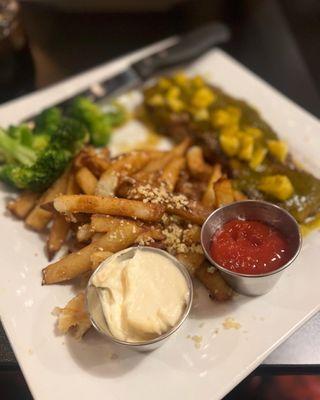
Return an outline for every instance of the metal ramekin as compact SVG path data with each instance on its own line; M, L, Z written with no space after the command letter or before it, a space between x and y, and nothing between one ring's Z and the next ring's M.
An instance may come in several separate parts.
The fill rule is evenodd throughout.
M130 247L111 256L106 260L95 270L90 279L86 291L86 303L91 322L97 331L103 334L113 342L138 351L150 351L157 348L175 332L179 329L186 319L190 311L193 298L193 286L191 278L186 268L174 257L162 250L155 248L143 246L138 246L136 247ZM103 313L102 307L98 295L98 289L92 284L92 280L96 273L102 268L106 267L106 264L118 257L125 259L132 258L137 249L148 252L154 252L162 255L171 260L176 267L180 270L186 280L189 292L188 301L181 317L177 324L165 333L153 339L141 342L129 342L120 340L113 336L108 327L108 325Z
M291 265L298 255L301 248L302 240L298 224L294 218L285 210L271 203L261 201L248 200L233 203L215 210L207 219L203 225L201 232L201 243L205 254L210 263L216 267L221 273L224 278L234 290L242 294L252 296L256 296L264 294L271 290L279 279L283 271ZM292 254L292 256L288 262L278 269L269 273L252 275L248 274L243 274L228 270L220 265L211 257L210 246L214 233L227 222L234 219L254 220L266 223L274 227L280 231L288 241Z

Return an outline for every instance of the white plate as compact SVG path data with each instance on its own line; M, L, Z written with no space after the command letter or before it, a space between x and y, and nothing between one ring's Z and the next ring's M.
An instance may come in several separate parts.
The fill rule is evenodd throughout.
M217 304L211 301L204 289L197 287L195 303L190 317L181 330L161 348L149 354L138 354L107 343L92 330L81 343L59 335L54 331L55 317L50 314L56 305L63 306L73 293L69 285L41 287L40 270L47 263L43 251L44 242L33 232L26 230L20 222L3 215L1 222L0 243L1 259L0 304L2 321L31 390L36 399L83 399L104 397L109 400L174 399L192 400L196 398L211 400L221 398L263 361L268 354L320 308L320 269L318 263L320 256L319 233L315 232L305 241L301 254L294 266L285 272L279 284L267 295L258 298L238 297L226 304ZM242 97L258 108L279 134L289 142L292 152L319 176L320 123L316 119L284 97L221 51L216 50L207 54L192 67L193 71L203 73L208 80L217 84L234 96ZM145 53L140 53L101 67L49 89L4 106L0 108L0 124L13 122L57 101L96 81L105 77L124 67L128 62ZM224 329L223 323L230 316L242 326L238 329ZM7 193L2 191L0 203L3 210ZM197 337L200 342L198 347L188 335Z

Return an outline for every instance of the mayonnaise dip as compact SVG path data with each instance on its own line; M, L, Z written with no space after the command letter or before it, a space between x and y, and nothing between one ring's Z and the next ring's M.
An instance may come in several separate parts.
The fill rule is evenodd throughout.
M118 339L129 342L138 342L153 339L168 331L178 323L186 307L190 293L186 279L182 273L168 257L152 251L144 251L137 249L133 257L127 260L122 257L115 257L106 261L92 278L93 285L99 288L99 297L108 326L112 335Z

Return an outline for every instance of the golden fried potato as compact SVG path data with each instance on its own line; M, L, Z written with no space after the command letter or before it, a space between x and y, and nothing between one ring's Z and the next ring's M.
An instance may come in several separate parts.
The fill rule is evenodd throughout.
M45 210L41 208L41 205L52 201L58 196L66 192L67 185L69 177L69 170L68 168L56 181L40 198L37 204L34 209L30 212L25 221L26 225L31 228L37 231L42 231L48 224L52 217L52 213Z
M204 263L196 270L195 274L201 283L209 290L210 296L214 299L218 301L226 301L231 299L233 295L233 291L224 280L218 270L211 267L209 263Z
M161 175L160 176L159 180L160 182L165 184L166 187L169 192L173 192L175 188L177 182L181 171L184 169L186 162L184 158L185 157L179 157L173 159L165 166Z
M56 308L55 312L58 316L58 329L61 333L65 334L68 332L72 333L76 339L80 339L91 327L91 323L88 314L86 310L85 301L85 297L83 291L75 297L70 300L64 308Z
M164 213L164 207L158 204L145 203L141 201L110 197L105 197L85 195L63 195L56 198L53 203L56 210L61 213L91 213L130 217L148 221L159 221Z
M142 169L147 163L150 159L151 155L146 152L142 151L133 151L133 152L122 155L115 160L111 163L109 168L102 174L97 184L96 191L96 195L107 196L113 196L115 192L119 182L120 177L130 175Z
M227 179L220 179L219 181L214 184L214 188L216 199L216 205L217 207L221 207L221 206L233 203L235 199L234 198L234 194L232 186L231 180Z
M188 168L190 172L193 177L201 180L205 180L205 181L209 180L211 175L212 175L212 167L208 164L205 162L202 149L200 146L193 146L188 150L187 155L187 162Z
M94 174L86 167L82 167L77 171L76 176L76 181L83 193L90 195L94 194L96 189L97 183L98 181Z
M194 276L196 272L203 262L205 258L203 254L193 252L189 252L187 253L180 253L176 255L177 259L182 263L184 264L191 276Z
M98 251L105 251L116 252L125 249L135 242L136 238L143 232L145 228L140 227L137 223L131 222L102 236L99 240L88 245L76 252L69 254L60 260L50 265L43 269L43 284L52 284L70 280L90 270L91 268L91 255Z
M40 194L28 191L25 191L15 199L10 201L7 205L7 209L18 218L20 219L24 219L34 207L36 204Z
M219 181L220 178L221 180L222 175L221 166L220 164L216 164L213 168L212 174L207 185L207 187L204 193L201 201L204 206L211 209L215 206L216 202L216 196L214 188L215 183Z
M94 232L101 232L103 233L111 231L114 229L129 223L130 225L131 221L129 220L117 217L113 217L109 215L108 215L95 214L91 216L91 230Z
M60 249L64 243L68 235L69 231L70 225L65 219L63 215L54 212L52 223L47 241L46 247L47 249L48 259L51 260L54 256Z
M210 210L204 207L199 203L195 201L190 201L188 205L186 206L181 207L174 204L171 206L167 208L167 212L171 214L176 215L184 219L185 220L198 225L202 225L209 215L210 214Z
M87 224L80 225L76 233L76 237L79 242L88 242L92 237L94 233L94 232L91 228L91 227L90 223L85 223Z

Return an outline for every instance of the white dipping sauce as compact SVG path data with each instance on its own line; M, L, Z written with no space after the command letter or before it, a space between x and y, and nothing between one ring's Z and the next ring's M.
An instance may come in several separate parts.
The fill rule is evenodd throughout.
M93 285L104 289L99 291L99 296L110 331L115 338L129 342L139 342L155 338L166 332L178 323L185 309L190 294L186 280L182 273L168 257L151 251L142 251L137 249L132 259L120 260L116 257L112 260L106 262L95 275L92 281Z

